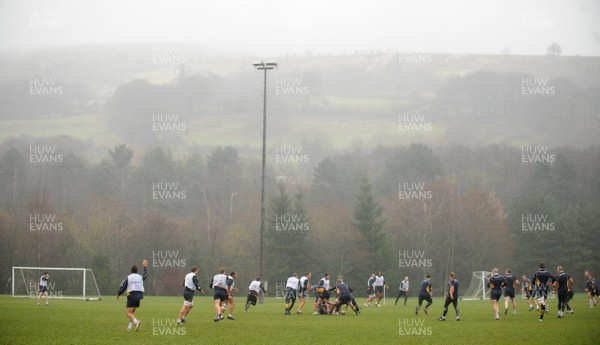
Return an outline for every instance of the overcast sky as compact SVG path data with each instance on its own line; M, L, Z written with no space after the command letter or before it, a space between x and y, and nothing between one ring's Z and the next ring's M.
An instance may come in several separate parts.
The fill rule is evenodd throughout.
M311 51L315 53L352 53L358 50L417 50L430 53L472 53L497 54L508 48L511 54L526 54L543 55L547 47L555 41L562 47L563 55L575 55L600 56L600 1L596 0L380 0L229 0L225 1L209 0L0 0L0 49L28 48L86 44L136 42L201 44L212 50L256 54L276 55Z

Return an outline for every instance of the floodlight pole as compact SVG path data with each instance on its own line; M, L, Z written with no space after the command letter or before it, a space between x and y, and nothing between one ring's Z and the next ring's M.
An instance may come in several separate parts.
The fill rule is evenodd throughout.
M277 63L261 61L253 63L253 64L257 70L264 70L264 75L263 106L263 127L262 150L262 165L261 188L261 214L260 237L259 269L259 277L264 280L264 243L265 221L265 213L266 209L265 200L265 181L266 159L266 123L267 115L266 111L267 101L267 71L272 69L277 68ZM264 297L262 291L260 291L260 296L259 303L264 303Z

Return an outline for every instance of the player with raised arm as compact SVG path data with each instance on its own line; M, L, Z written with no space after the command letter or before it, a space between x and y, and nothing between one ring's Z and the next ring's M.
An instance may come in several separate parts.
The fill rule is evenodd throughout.
M228 276L225 274L226 270L225 268L220 268L218 274L213 277L210 286L214 291L213 299L216 312L216 316L214 319L214 323L224 319L223 313L225 312L226 308L223 307L222 304L229 299L229 292L227 284Z
M250 305L251 305L255 306L257 302L258 296L261 289L265 295L267 293L262 284L260 280L262 278L258 277L253 281L251 282L249 287L249 291L247 295L247 298L244 311L246 312L249 309Z
M513 316L516 316L516 311L515 290L519 287L520 283L518 279L512 273L511 269L507 269L504 277L505 281L504 292L505 299L504 303L505 307L505 316L508 312L508 308L509 300L512 302Z
M415 313L417 316L422 305L423 300L428 302L423 310L427 316L428 314L428 308L433 304L432 297L432 291L431 274L427 274L424 280L422 281L419 294L418 300L418 304L415 311Z
M545 313L549 311L546 303L546 299L548 298L550 286L555 280L555 277L551 274L545 269L545 265L542 261L539 265L539 270L535 272L532 277L532 281L536 290L538 300L538 304L540 307L540 316L539 321L542 322Z
M572 284L573 280L569 274L564 271L562 266L557 266L557 274L556 279L553 286L557 289L558 301L558 318L563 318L565 310L567 303L569 288Z
M447 292L445 301L444 306L443 315L437 319L440 321L446 321L446 315L448 311L448 307L451 303L455 309L456 317L456 321L460 321L460 315L458 305L458 301L459 293L458 295L459 282L455 277L455 273L451 272L449 276L449 280L447 284Z
M46 270L40 278L39 284L39 288L36 306L40 306L40 301L43 295L44 297L45 295L45 305L49 307L49 297L48 288L49 274Z
M182 324L186 322L186 318L193 306L193 300L195 291L197 290L204 294L204 290L200 287L197 275L199 272L199 268L196 266L192 266L190 273L187 274L184 279L184 288L183 295L184 301L177 320L177 324Z
M138 268L135 264L131 269L131 272L123 281L117 293L116 298L117 300L125 291L127 296L126 309L126 315L129 321L127 331L131 331L132 327L135 326L135 330L139 331L141 321L134 316L136 309L140 307L140 302L143 298L144 288L143 283L146 279L148 275L147 270L148 261L143 259L143 271L142 275L138 275Z
M492 269L492 275L489 279L487 287L491 289L490 294L490 298L495 315L495 320L499 320L500 316L499 315L499 309L498 302L502 294L502 287L505 285L506 281L498 272L497 268Z
M312 272L307 272L304 276L300 278L299 285L299 296L300 300L297 312L297 314L302 314L303 306L304 306L306 301L309 296L309 292L312 288L309 281L312 276Z
M409 280L408 276L405 276L403 280L400 283L399 288L399 292L395 301L396 306L398 301L401 296L404 296L404 306L406 306L408 296L409 286Z
M289 277L286 283L285 306L285 315L291 315L291 310L296 300L300 281L297 273L293 273L291 277Z

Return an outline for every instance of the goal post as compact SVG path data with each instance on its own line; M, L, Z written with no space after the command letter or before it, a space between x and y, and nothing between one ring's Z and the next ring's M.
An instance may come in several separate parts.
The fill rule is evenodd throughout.
M16 266L12 267L11 290L12 297L16 297L37 298L39 287L39 281L44 272L48 272L50 276L48 283L48 292L49 298L62 299L101 300L101 295L92 269L86 268L35 267L20 267Z
M486 284L491 276L491 272L487 271L474 271L471 280L470 284L465 292L462 296L461 300L475 300L488 299L490 296L490 291Z

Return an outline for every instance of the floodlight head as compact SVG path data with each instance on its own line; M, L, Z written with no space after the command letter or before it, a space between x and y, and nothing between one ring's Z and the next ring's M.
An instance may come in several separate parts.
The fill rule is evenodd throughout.
M254 61L256 62L253 62L253 66L259 70L268 70L277 68L277 63L273 62L258 61Z

